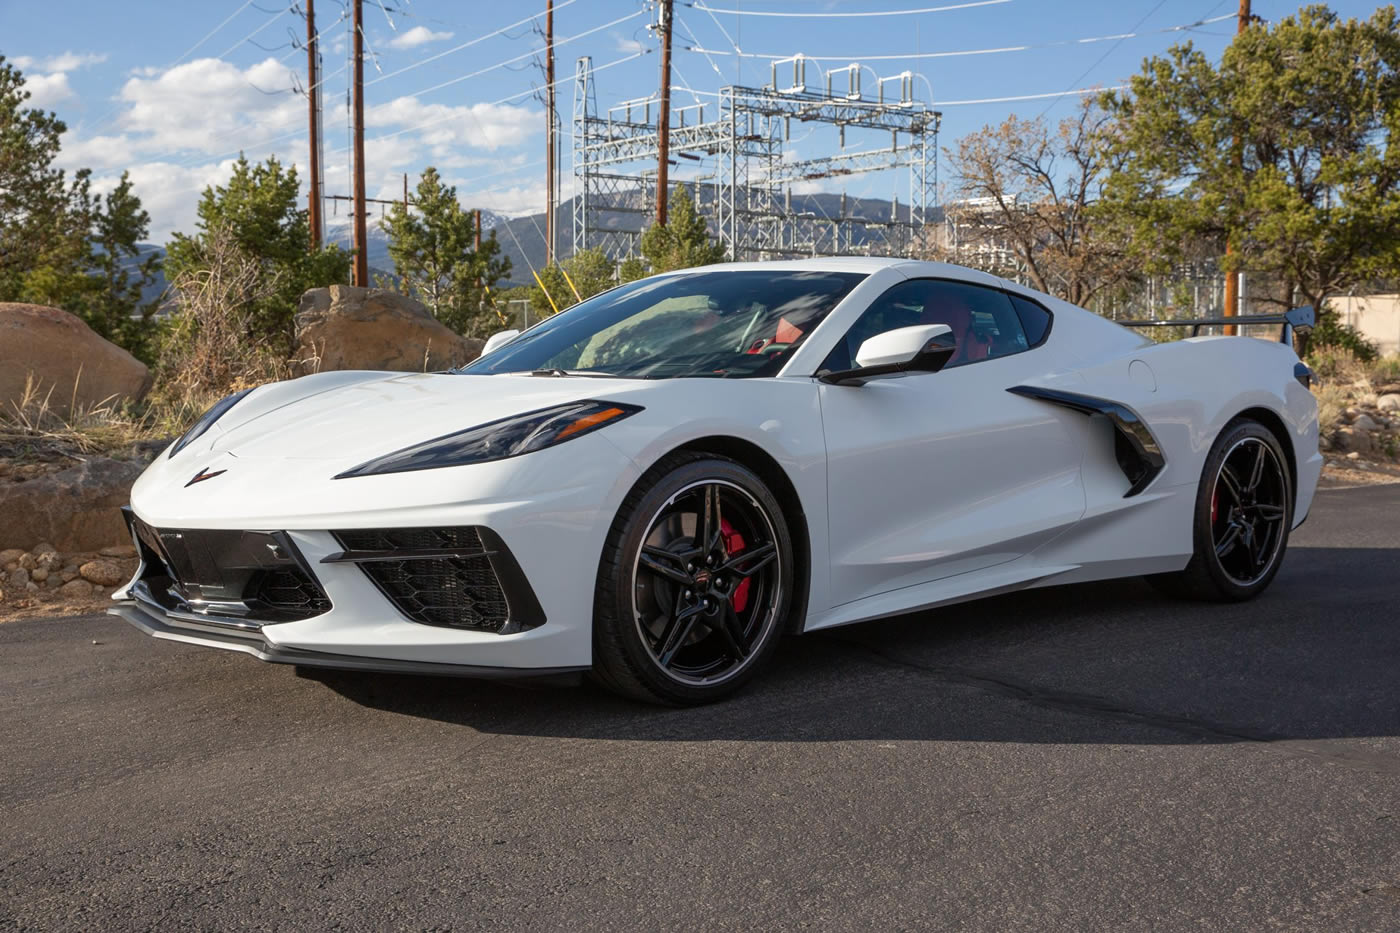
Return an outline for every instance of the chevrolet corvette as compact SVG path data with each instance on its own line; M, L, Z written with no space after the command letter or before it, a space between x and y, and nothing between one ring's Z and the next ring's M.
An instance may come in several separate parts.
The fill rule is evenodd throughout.
M1306 518L1322 466L1310 372L1294 353L1290 333L1312 325L1312 309L1229 320L1281 329L1273 337L1199 335L1162 342L1061 300L965 267L893 259L846 258L718 265L660 275L612 288L526 330L495 335L478 361L438 373L326 372L262 386L221 400L154 461L133 487L127 519L142 562L110 611L157 638L233 650L299 667L504 677L588 670L602 685L642 700L678 706L712 701L737 691L765 666L782 637L1027 588L1142 575L1172 595L1232 602L1258 596L1280 570L1291 530Z

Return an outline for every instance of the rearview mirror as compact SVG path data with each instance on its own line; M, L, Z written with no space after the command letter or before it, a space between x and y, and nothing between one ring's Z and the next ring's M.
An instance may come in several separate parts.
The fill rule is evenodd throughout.
M943 368L956 352L956 345L950 327L944 324L934 324L898 328L872 337L863 342L856 353L854 369L821 374L819 378L825 383L846 385L861 385L870 377L910 372L936 372Z
M482 357L483 356L508 343L521 333L518 329L509 329L492 334L487 340L481 352Z

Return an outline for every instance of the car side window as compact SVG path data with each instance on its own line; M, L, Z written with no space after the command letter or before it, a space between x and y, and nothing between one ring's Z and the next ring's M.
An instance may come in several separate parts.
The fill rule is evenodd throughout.
M1052 315L1039 304L1029 299L1013 294L1008 294L1017 314L1030 347L1036 347L1046 338L1051 325Z
M925 324L945 324L949 326L958 349L948 367L972 363L1025 351L1033 345L1012 298L998 289L959 281L939 279L916 279L895 285L876 299L829 354L822 368L825 372L852 369L858 349L865 340L894 329ZM1042 337L1049 318L1045 321L1037 338Z

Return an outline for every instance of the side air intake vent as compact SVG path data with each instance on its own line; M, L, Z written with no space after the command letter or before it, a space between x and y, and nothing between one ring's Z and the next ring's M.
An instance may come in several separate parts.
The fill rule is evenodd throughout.
M332 532L345 550L322 559L324 563L354 562L404 616L420 624L505 634L524 630L543 624L543 614L519 567L500 538L487 528L463 527L348 530Z

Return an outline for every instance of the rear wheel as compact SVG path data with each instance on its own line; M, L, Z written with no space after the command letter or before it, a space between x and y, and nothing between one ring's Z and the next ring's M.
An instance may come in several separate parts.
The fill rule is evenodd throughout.
M1227 427L1208 455L1198 490L1193 528L1194 552L1191 561L1181 572L1151 576L1149 580L1168 594L1189 598L1223 601L1239 601L1255 597L1269 585L1282 563L1292 523L1293 505L1292 483L1284 452L1272 432L1257 422L1241 418Z
M610 689L641 699L675 706L712 702L736 691L757 673L775 649L790 601L793 573L791 540L779 503L758 476L734 460L682 453L659 463L624 501L605 545L595 596L594 677Z

